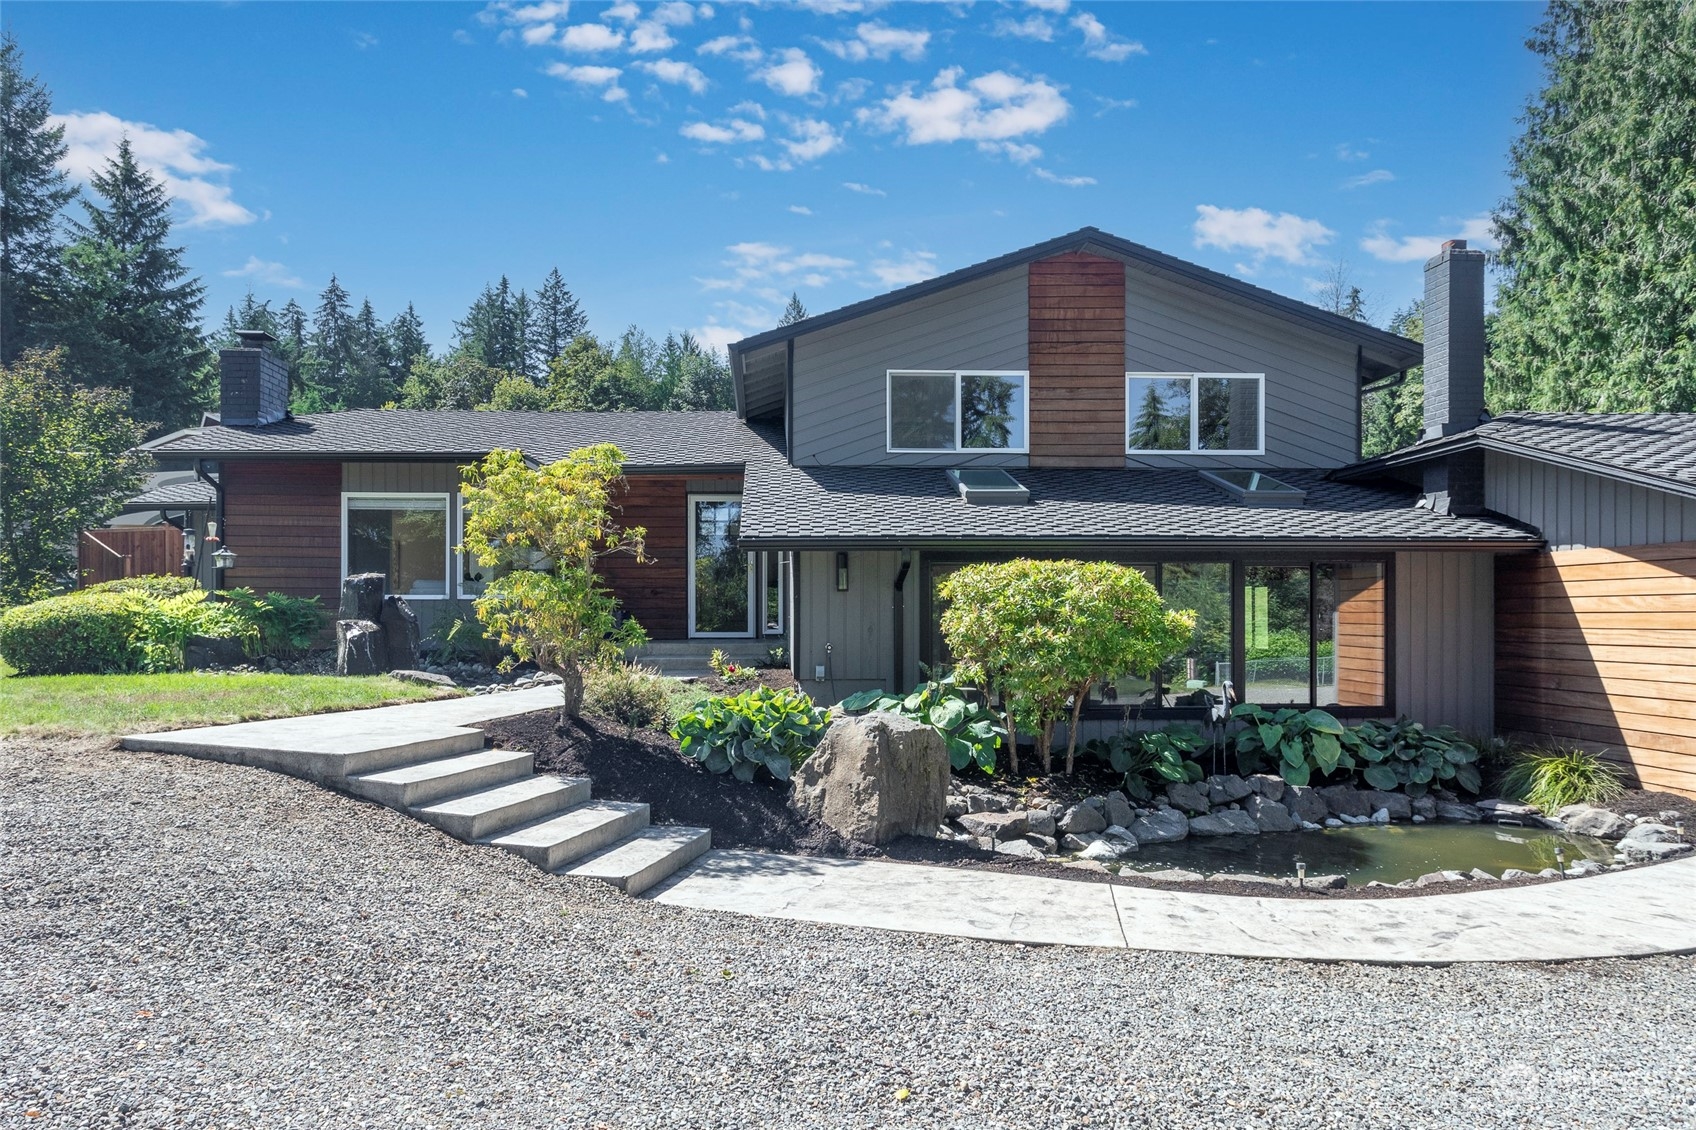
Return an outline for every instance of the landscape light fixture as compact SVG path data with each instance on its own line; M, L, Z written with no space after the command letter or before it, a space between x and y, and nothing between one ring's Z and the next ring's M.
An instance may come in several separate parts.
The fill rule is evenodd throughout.
M1557 845L1554 852L1557 868L1563 877L1565 877L1565 852L1562 846Z
M1298 887L1305 887L1306 863L1302 861L1296 861L1296 871L1298 883Z

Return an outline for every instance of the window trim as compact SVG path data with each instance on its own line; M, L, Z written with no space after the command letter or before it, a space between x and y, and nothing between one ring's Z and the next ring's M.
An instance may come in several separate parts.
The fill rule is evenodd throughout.
M1028 455L1030 442L1030 378L1028 370L1002 370L971 368L951 370L911 368L886 368L886 454L933 454L975 456L987 454ZM911 376L930 376L951 375L954 380L954 446L950 448L898 448L893 445L893 380L896 375ZM992 448L966 448L962 446L963 436L962 387L964 377L1019 377L1024 395L1023 444L1018 447Z
M758 639L759 613L762 607L759 586L759 562L752 550L743 551L747 564L747 629L740 632L702 632L696 630L696 516L695 507L697 502L730 502L743 503L743 496L739 493L687 492L686 498L687 549L686 588L687 639Z
M1125 416L1125 453L1130 456L1264 456L1266 452L1266 374L1243 372L1164 372L1126 371L1124 386ZM1198 380L1208 378L1231 379L1254 379L1257 385L1258 446L1252 449L1199 449ZM1131 401L1130 384L1131 379L1189 380L1189 449L1144 449L1132 447L1132 424L1135 414Z
M454 567L454 546L451 530L454 509L451 496L448 492L364 491L341 492L341 521L340 532L341 554L341 576L345 579L349 574L349 542L348 519L352 499L431 499L443 502L444 528L444 588L441 594L419 594L389 593L389 595L404 596L408 601L423 600L456 600L457 584Z

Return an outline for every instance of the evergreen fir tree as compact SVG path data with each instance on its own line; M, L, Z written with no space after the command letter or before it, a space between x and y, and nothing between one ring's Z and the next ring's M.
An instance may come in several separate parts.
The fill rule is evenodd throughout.
M182 264L183 249L170 247L170 200L161 182L139 166L127 137L104 169L90 180L98 202L83 201L88 222L75 225L76 242L65 252L67 282L56 329L69 349L72 372L86 383L125 388L130 394L132 416L157 433L197 422L208 391L204 386L208 354L198 328L204 286Z
M281 324L276 314L272 311L268 300L259 301L250 290L239 305L228 308L220 333L213 344L220 349L239 347L238 330L251 329L262 330L281 340Z
M391 365L391 377L398 386L404 382L416 359L430 356L430 347L425 337L423 324L412 303L408 303L406 309L391 321L388 331Z
M278 316L278 328L275 335L280 339L275 349L288 366L291 395L291 401L304 390L302 371L307 350L307 314L298 302L291 298Z
M1400 384L1374 392L1363 400L1361 418L1362 422L1361 453L1363 458L1369 458L1408 446L1417 441L1423 431L1423 367L1416 367L1408 372ZM1417 301L1392 317L1387 328L1392 332L1416 341L1423 341L1423 302Z
M808 313L798 297L798 292L793 292L778 323L779 327L791 325L801 321L808 317Z
M662 386L665 394L664 408L675 411L727 410L734 407L734 389L728 363L719 351L705 349L688 331L678 335L669 335L661 349Z
M16 359L24 348L44 342L43 324L60 266L59 212L77 193L57 163L66 153L62 126L49 126L50 94L36 78L24 75L21 52L10 32L0 38L0 364Z
M487 366L513 372L523 372L524 359L528 350L521 318L524 312L513 293L508 279L503 275L497 286L485 288L474 302L463 321L456 322L457 348L475 357ZM522 307L529 306L526 296Z
M391 376L390 347L385 326L378 319L369 298L363 302L351 325L348 369L339 404L343 408L377 408L393 402L398 390Z
M587 329L587 319L574 295L567 287L556 267L551 270L535 298L534 318L531 333L530 351L537 364L537 373L545 373L553 360L563 354L570 343Z
M353 368L353 324L348 293L340 284L337 276L333 276L320 296L317 309L313 315L311 333L303 363L304 385L300 399L306 411L329 411L343 406L343 396Z
M1489 399L1491 410L1688 411L1696 409L1696 128L1696 5L1688 3L1588 3L1554 0L1528 46L1544 60L1546 85L1525 112L1523 133L1511 150L1512 192L1495 214L1501 277L1491 343Z

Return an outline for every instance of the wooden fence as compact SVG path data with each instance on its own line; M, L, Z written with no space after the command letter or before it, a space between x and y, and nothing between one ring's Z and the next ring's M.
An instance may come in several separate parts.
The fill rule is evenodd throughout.
M183 555L183 536L181 531L171 525L107 528L83 532L78 542L78 588L124 578L148 575L180 575Z

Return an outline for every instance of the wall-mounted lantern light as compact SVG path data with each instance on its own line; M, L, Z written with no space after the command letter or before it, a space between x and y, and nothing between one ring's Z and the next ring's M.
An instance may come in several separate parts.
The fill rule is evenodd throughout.
M847 552L836 552L836 591L845 592L849 590L849 571L848 560L849 556Z

